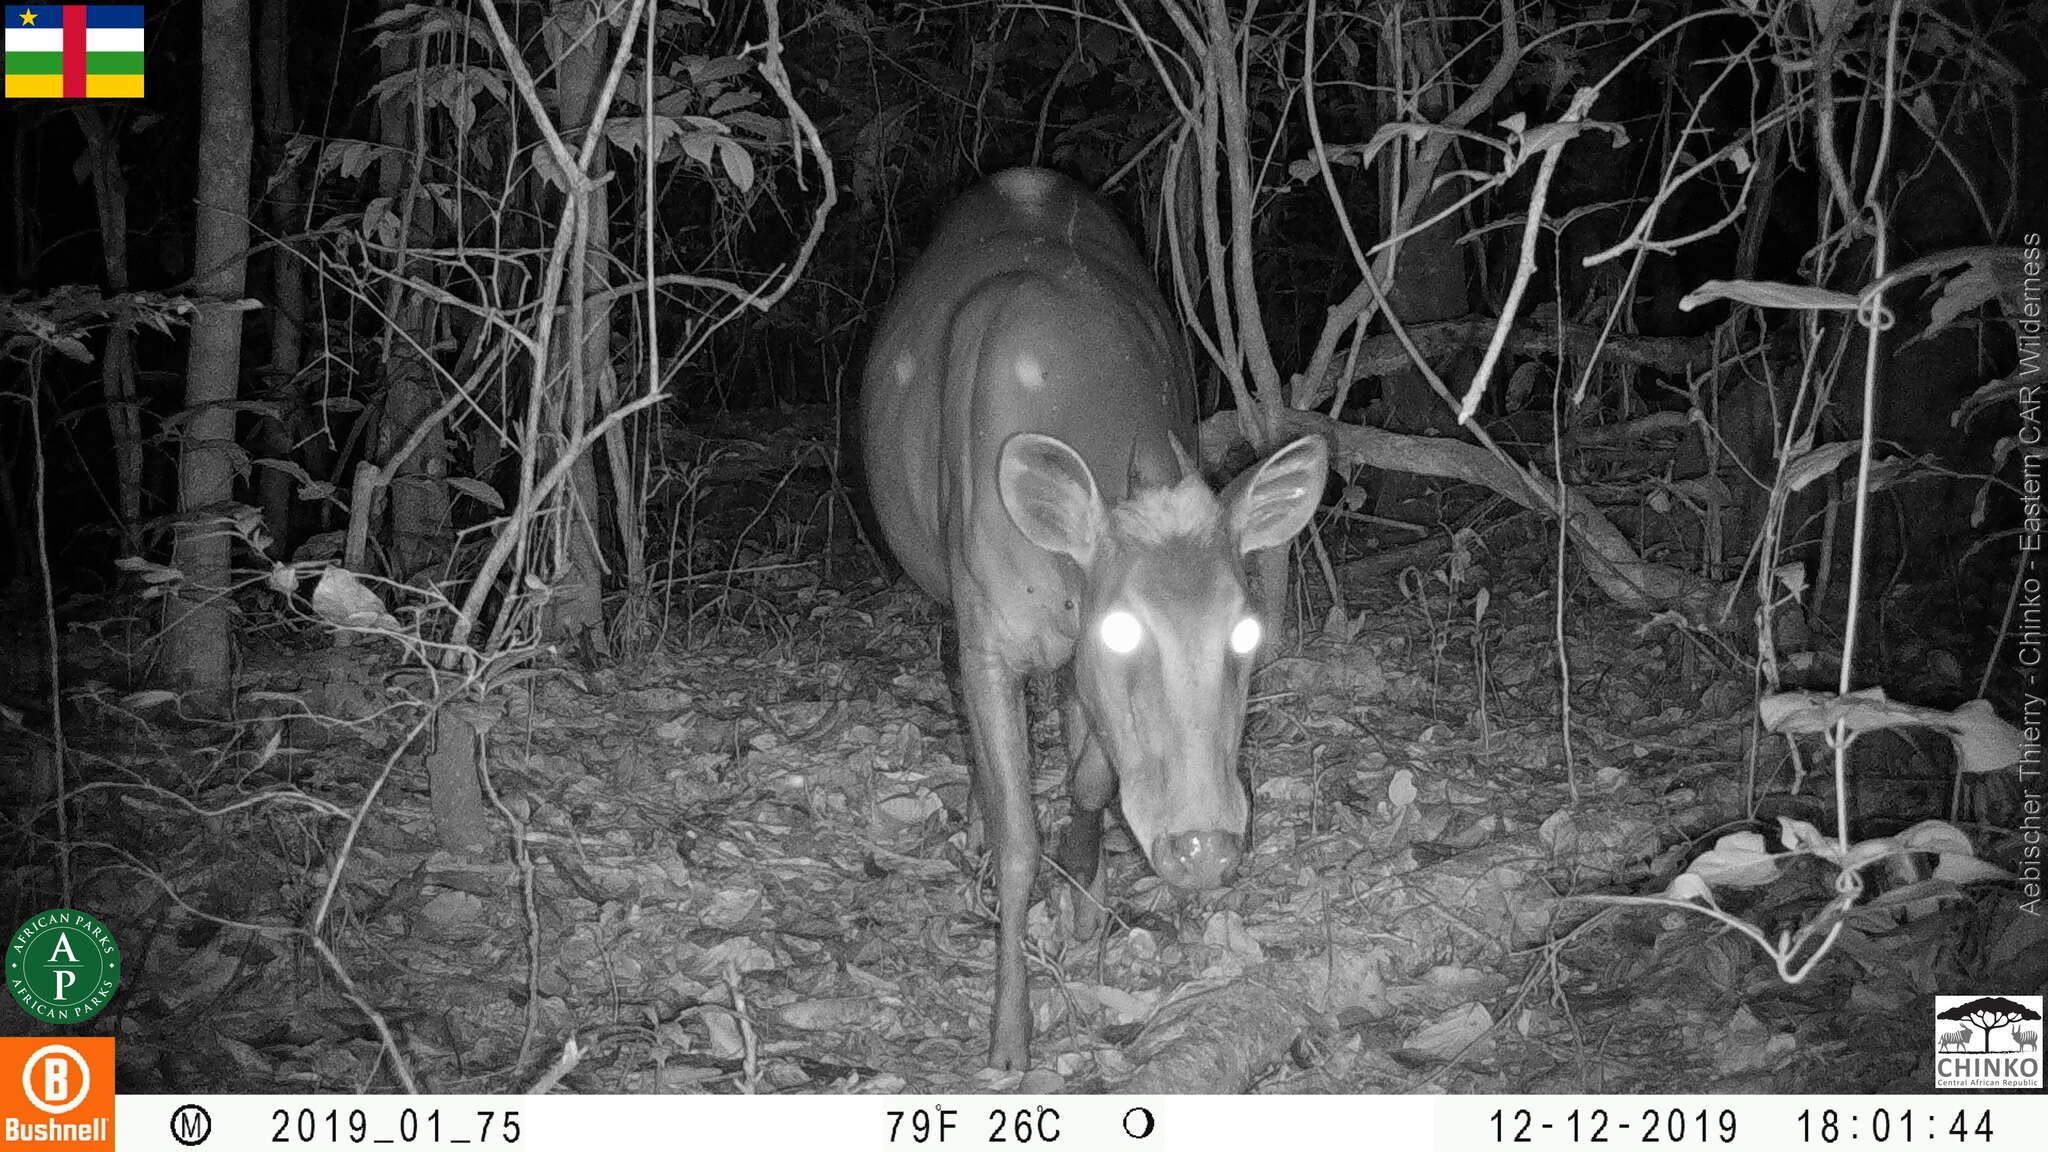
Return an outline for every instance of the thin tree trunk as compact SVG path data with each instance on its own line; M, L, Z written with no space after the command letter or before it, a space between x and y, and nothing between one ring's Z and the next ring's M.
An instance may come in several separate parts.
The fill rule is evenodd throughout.
M233 401L238 393L242 313L217 303L203 306L192 328L185 397L188 420L180 448L179 521L175 529L173 562L184 578L166 604L165 673L186 692L188 709L218 713L230 689L229 537L213 512L232 496ZM193 295L218 301L237 301L245 291L249 232L247 213L253 137L248 0L202 0L201 126L198 141L198 204L195 223Z
M1466 259L1458 240L1462 217L1453 215L1402 241L1395 278L1387 290L1388 306L1407 326L1458 317L1469 311ZM1415 434L1451 427L1456 421L1419 370L1412 367L1385 375L1382 380L1383 413L1380 422L1388 431ZM1442 117L1452 102L1440 46L1428 32L1433 25L1418 21L1400 42L1407 59L1394 59L1391 45L1383 44L1382 65L1388 77L1438 78L1434 87L1417 95L1418 110L1425 121ZM1434 182L1435 171L1418 171L1424 150L1411 145L1403 150L1403 164L1380 169L1401 182L1398 187L1389 178L1382 186L1379 202L1381 235L1391 235L1400 225L1399 216L1412 188ZM1402 504L1427 490L1426 479L1413 473L1390 471L1381 475L1375 487L1376 511L1387 517L1400 517ZM1410 219L1429 219L1455 200L1459 190L1447 184L1428 193ZM1466 352L1440 368L1444 379L1465 379L1476 366L1476 357ZM1391 122L1405 113L1388 105L1380 109L1382 122Z
M268 457L301 464L314 477L326 480L332 459L318 460L304 448L318 441L319 422L314 419L309 396L299 377L302 352L301 320L305 314L305 266L288 244L271 247L266 265L273 296L269 333L269 352L263 372L265 397L276 406L276 413L263 421L263 450ZM290 44L288 0L262 0L258 23L255 79L263 128L260 153L269 181L262 217L279 240L293 232L301 205L300 170L286 159L286 146L295 124L288 74ZM290 554L293 476L288 470L273 467L258 469L257 478L265 522L273 539L272 554L280 557Z
M565 500L569 515L560 593L550 602L552 631L587 641L598 656L609 652L601 604L605 566L598 544L603 496L589 453L572 464L571 480ZM565 135L578 140L586 130L605 74L612 36L597 11L578 0L557 0L545 41L556 61L561 122ZM596 395L610 403L618 392L611 375L609 308L585 303L580 309L581 323L561 325L562 345L548 362L568 368L574 383L559 410L563 442L572 442L589 424ZM608 287L609 199L603 178L606 152L601 148L592 158L589 175L593 183L585 203L583 262L568 289L584 301ZM605 447L614 454L623 447L623 435L613 435ZM623 536L636 540L638 534L629 530Z
M383 343L381 360L385 389L384 406L375 443L375 461L387 471L384 490L388 501L390 574L401 580L437 577L453 546L446 480L448 448L444 429L437 424L404 461L394 457L441 400L431 371L414 349L433 346L430 306L420 293L406 289L405 278L413 272L408 247L415 235L416 173L410 158L426 146L416 100L386 100L380 106L380 136L389 151L380 171L380 190L406 222L386 298L386 313L411 339L389 332ZM417 41L388 37L381 55L382 76L390 77L414 66ZM387 0L387 9L401 8L405 0Z
M134 556L140 552L139 527L142 515L142 457L140 412L137 404L132 327L119 321L109 328L100 366L101 389L107 409L115 468L116 508L122 555ZM102 247L108 295L126 294L130 286L127 244L126 184L119 157L113 111L82 103L74 109L84 137Z
M43 249L39 225L40 217L29 209L34 201L36 151L29 146L33 137L28 116L18 116L12 133L10 214L14 240L12 284L22 288L36 283L37 261Z
M0 533L4 533L12 559L11 568L0 568L0 585L29 580L38 574L37 556L39 547L28 512L12 479L17 460L24 456L34 457L29 419L23 418L0 441ZM19 402L24 410L36 398L25 391L35 383L24 380L25 388ZM13 397L0 397L12 405Z

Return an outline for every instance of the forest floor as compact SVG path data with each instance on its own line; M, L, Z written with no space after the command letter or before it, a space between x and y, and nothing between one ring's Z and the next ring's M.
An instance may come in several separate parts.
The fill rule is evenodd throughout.
M34 807L0 853L9 925L67 898L109 925L123 950L123 991L85 1030L118 1036L122 1090L388 1091L398 1086L392 1052L418 1087L435 1091L738 1092L1178 1091L1288 1093L1927 1092L1935 1049L1930 993L1968 990L2047 950L2010 890L1992 886L1856 919L1797 985L1748 940L1697 912L1601 903L1599 896L1655 894L1721 834L1778 834L1780 816L1833 825L1826 750L1807 745L1798 795L1785 741L1758 728L1753 662L1686 631L1615 610L1574 574L1559 625L1552 540L1528 518L1479 526L1485 546L1418 560L1407 577L1338 565L1347 612L1293 623L1280 655L1257 676L1243 759L1254 808L1248 860L1231 887L1191 896L1162 886L1113 821L1107 932L1087 943L1063 939L1042 902L1030 915L1034 1070L1022 1081L985 1070L994 958L992 886L961 821L970 764L944 612L873 556L832 483L830 420L798 412L785 427L676 446L717 500L679 505L695 526L650 633L608 664L541 659L475 704L499 839L474 852L447 849L437 830L398 646L338 645L318 626L252 628L244 646L241 717L212 723L132 704L146 606L112 597L71 600L63 611L70 820ZM1886 734L1858 745L1851 811L1860 835L1955 818L1995 860L2003 794L1994 779L1964 790L1978 824L1951 814L1952 763L1929 744ZM1818 917L1834 895L1831 870L1796 867L1723 907L1776 935ZM1933 670L1916 691L1962 699L1962 633L1906 611L1918 634L1891 637L1894 666ZM0 695L0 761L45 764L49 719L20 675ZM1041 827L1055 833L1066 807L1053 685L1034 686ZM33 635L0 633L0 665L33 667ZM69 896L55 864L57 837L69 837ZM1571 691L1560 690L1559 627Z

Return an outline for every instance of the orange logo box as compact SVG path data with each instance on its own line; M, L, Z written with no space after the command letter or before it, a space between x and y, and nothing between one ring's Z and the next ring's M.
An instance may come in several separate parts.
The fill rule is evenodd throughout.
M114 1074L115 1040L110 1037L0 1037L0 1147L31 1147L69 1152L114 1148Z

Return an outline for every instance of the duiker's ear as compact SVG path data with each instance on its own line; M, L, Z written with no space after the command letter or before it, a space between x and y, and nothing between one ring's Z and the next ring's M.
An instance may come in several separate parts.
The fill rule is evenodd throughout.
M1088 466L1072 448L1055 437L1029 432L1015 434L1004 443L999 460L999 490L1002 503L1020 533L1037 546L1069 556L1084 567L1090 563L1107 521L1107 514Z
M1280 448L1264 461L1232 482L1223 495L1226 519L1243 552L1248 553L1285 544L1304 528L1318 506L1327 476L1329 450L1320 436L1304 436Z

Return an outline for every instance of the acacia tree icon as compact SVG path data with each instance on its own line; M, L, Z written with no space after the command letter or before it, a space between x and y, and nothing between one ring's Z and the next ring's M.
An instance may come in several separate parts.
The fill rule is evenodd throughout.
M1987 1054L1991 1052L1990 1043L1994 1031L2022 1021L2042 1019L2042 1014L2005 997L1982 997L1937 1013L1937 1019L1961 1022L1976 1026L1980 1046L1977 1050Z

